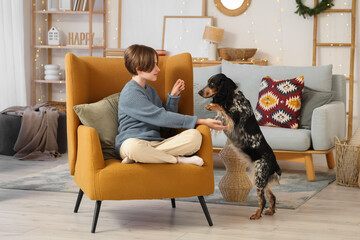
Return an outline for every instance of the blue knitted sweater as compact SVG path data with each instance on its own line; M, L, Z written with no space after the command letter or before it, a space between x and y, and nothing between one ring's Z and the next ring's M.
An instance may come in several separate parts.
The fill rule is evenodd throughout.
M178 103L180 96L174 97L168 94L167 100L165 108L155 89L147 84L144 90L137 82L132 79L125 86L121 92L119 99L118 110L118 123L119 121L118 134L115 140L115 149L118 155L121 144L128 138L136 138L151 141L161 141L165 139L160 136L160 128L185 128L190 129L195 127L197 119L196 116L185 115L177 113L178 107Z

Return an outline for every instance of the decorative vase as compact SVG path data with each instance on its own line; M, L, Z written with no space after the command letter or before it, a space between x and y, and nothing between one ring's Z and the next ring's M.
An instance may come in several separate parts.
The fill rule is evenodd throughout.
M230 145L228 140L225 146L219 154L225 165L226 169L226 173L222 178L219 183L219 188L224 199L229 202L241 202L245 201L252 188L252 184L246 172L246 162L242 161Z

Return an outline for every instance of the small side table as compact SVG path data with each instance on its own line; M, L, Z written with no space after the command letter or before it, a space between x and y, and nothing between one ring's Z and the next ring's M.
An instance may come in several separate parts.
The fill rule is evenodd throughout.
M245 201L253 186L246 172L246 163L238 157L237 153L231 148L229 141L227 141L225 146L219 154L221 158L224 162L226 169L226 173L222 178L219 183L219 188L224 199L229 202L241 202Z

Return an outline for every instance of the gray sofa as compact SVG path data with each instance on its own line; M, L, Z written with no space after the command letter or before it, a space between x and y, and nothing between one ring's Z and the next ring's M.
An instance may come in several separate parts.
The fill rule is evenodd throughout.
M260 84L263 77L268 76L275 79L287 79L304 76L305 87L309 88L308 97L307 102L302 102L301 111L300 128L296 129L260 126L262 131L269 144L274 150L278 160L285 160L305 163L308 180L315 180L315 175L312 158L312 154L325 154L329 168L333 168L335 165L333 157L334 137L345 138L346 130L346 79L344 75L332 75L332 65L320 66L315 67L311 66L298 67L290 66L260 66L254 65L234 64L223 60L221 65L208 67L194 68L194 114L201 118L213 118L215 114L204 109L204 106L210 102L210 99L202 99L197 93L201 88L205 86L209 77L218 73L223 73L237 83L238 87L250 101L254 110L257 103ZM212 136L214 150L218 150L225 146L226 140L224 133L220 133ZM322 97L329 96L328 101Z
M0 116L0 154L4 155L13 156L16 152L14 151L14 147L18 137L20 130L22 122L22 116L18 115L10 115L3 113ZM66 121L66 114L62 112L59 112L58 127L57 134L58 152L62 154L67 152L67 144Z

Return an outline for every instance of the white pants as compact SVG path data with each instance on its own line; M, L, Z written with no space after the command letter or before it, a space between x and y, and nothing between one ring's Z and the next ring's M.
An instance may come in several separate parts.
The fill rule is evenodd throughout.
M176 156L186 156L191 155L197 152L200 148L202 141L202 135L198 130L194 129L190 129L182 132L170 138L166 139L162 141L148 141L135 138L129 138L123 142L120 148L120 155L123 160L126 157L140 163L177 163Z

